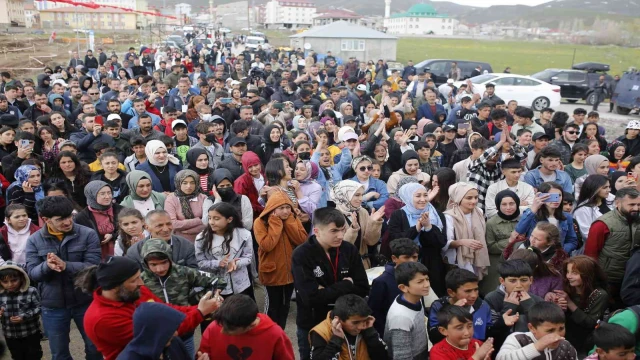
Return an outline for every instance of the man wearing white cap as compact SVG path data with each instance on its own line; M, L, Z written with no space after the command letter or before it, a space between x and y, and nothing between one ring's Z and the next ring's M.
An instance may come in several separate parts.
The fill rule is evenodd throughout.
M454 85L454 80L452 79L448 79L446 83L439 86L438 90L440 93L445 99L449 99L449 96L455 97L456 93L457 93L457 89Z

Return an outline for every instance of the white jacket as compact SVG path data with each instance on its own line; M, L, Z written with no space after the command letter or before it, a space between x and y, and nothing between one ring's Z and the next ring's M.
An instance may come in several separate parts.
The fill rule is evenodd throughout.
M496 194L503 190L509 189L506 180L501 180L489 186L485 199L485 210L487 218L490 218L498 214L498 210L495 203ZM535 197L535 191L532 186L522 181L519 180L515 191L521 202L520 211L522 213L531 206ZM526 201L528 205L523 205L521 204Z
M542 353L536 349L535 344L537 341L531 332L526 332L524 334L531 338L534 342L522 348L515 336L522 333L513 333L508 336L497 354L496 360L530 360L538 357L544 354L544 358L548 360L553 360L550 348L545 348ZM577 358L577 353L574 357Z

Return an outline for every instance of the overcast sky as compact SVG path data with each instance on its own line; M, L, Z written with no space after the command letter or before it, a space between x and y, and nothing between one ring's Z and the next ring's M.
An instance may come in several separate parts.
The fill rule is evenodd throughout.
M473 6L486 7L494 5L515 5L517 4L534 6L551 1L552 0L433 0L434 2L441 1L448 1L463 5Z

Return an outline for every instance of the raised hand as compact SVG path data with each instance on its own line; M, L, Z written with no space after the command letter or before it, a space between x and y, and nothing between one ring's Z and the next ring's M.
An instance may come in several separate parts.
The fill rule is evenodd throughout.
M493 338L489 338L481 345L475 343L476 350L473 356L471 357L475 360L487 360L491 358L491 356L490 356L494 349L493 344Z
M502 317L506 326L509 327L513 326L518 320L519 318L519 313L517 313L514 315L510 315L512 312L511 308L502 315Z
M371 211L370 220L375 221L379 221L383 219L384 215L385 206L380 207L376 212L373 208Z

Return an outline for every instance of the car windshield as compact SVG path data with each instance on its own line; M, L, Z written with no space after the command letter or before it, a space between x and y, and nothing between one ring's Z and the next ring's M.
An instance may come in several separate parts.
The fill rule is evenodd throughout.
M472 83L477 84L481 84L494 79L498 77L496 75L488 74L484 74L472 78L470 79Z
M247 44L257 45L261 45L264 41L261 40L263 39L249 39L249 37L246 41Z
M556 70L548 69L531 75L532 78L534 78L545 81L553 76L559 71Z

